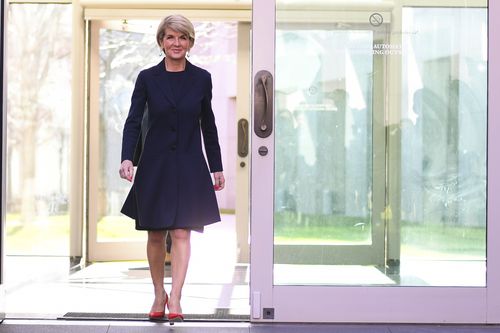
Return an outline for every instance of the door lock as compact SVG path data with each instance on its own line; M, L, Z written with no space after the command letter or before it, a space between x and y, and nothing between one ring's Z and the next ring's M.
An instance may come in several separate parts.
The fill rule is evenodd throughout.
M268 148L265 146L261 146L260 148L259 146L258 153L262 156L266 156L268 153Z

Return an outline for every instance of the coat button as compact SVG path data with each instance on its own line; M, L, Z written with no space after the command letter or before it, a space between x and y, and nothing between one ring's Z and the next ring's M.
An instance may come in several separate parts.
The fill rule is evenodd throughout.
M176 128L172 126L171 129L172 132L176 132Z
M171 148L172 151L175 151L176 149L176 145L172 145Z
M173 108L172 111L174 113L176 113L176 108Z

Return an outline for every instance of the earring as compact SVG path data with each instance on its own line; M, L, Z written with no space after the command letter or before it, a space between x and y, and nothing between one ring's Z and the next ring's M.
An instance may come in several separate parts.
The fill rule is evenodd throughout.
M161 49L159 53L159 55L160 57L164 55L163 49Z

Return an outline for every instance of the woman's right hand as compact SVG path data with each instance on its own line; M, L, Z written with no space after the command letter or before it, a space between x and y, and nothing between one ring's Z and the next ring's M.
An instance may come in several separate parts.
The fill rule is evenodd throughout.
M128 160L124 160L121 164L119 172L121 178L125 179L129 181L132 181L134 173L134 167L132 161Z

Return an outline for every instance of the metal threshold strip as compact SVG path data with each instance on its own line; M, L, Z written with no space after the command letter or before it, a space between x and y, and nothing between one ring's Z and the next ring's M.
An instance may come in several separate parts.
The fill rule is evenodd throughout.
M81 312L68 312L57 320L115 320L138 321L149 321L148 317L146 313L103 313ZM250 322L250 316L248 315L229 314L227 309L217 309L213 314L185 314L185 321L192 322L194 321L199 322L211 321L224 322ZM169 321L165 318L164 323Z

